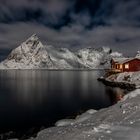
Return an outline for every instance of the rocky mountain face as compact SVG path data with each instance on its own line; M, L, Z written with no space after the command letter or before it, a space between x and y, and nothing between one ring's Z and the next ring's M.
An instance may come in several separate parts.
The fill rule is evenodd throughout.
M47 45L43 45L39 39L36 34L34 35L33 35L10 53L6 60L0 63L0 69L87 69L104 68L108 68L110 65L110 59L113 57L120 57L123 55L117 52L112 52L110 48L106 47L103 47L99 49L95 49L91 47L77 50L78 51L70 51L69 49L65 48L56 48L52 46Z

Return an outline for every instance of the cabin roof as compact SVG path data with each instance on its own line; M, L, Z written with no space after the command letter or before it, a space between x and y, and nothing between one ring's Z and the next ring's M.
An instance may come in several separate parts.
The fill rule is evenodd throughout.
M133 58L113 58L112 60L117 63L122 64L123 64L130 61L135 59L139 59L140 61L140 57L135 57Z

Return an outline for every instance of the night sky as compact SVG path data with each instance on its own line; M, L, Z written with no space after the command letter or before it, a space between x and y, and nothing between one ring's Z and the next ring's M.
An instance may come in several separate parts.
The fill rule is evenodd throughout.
M0 0L0 58L8 54L10 50L16 47L30 36L36 32L43 42L44 43L51 44L57 47L70 47L68 48L86 47L91 46L97 48L103 46L109 46L114 50L121 51L127 55L134 55L138 49L140 51L140 0Z

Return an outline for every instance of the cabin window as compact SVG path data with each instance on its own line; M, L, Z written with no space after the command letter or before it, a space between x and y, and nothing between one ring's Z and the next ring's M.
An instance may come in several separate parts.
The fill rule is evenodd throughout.
M125 64L125 69L129 69L129 64Z
M121 65L120 63L120 69L124 68L123 67L122 63Z

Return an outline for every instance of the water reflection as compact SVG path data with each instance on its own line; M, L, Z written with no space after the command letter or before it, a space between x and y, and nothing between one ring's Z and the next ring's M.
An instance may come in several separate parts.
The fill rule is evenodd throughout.
M11 95L11 98L14 98L16 102L27 106L33 104L31 105L36 105L40 104L44 101L46 102L50 96L55 97L68 99L77 97L78 95L78 98L89 98L89 96L94 96L92 97L100 98L100 100L104 100L108 98L104 93L104 86L101 86L101 84L96 82L97 74L97 72L89 72L85 71L81 72L63 71L25 71L2 71L1 73L1 77L3 77L2 84L6 89L7 87ZM99 95L99 91L100 89L100 93Z
M11 98L14 98L15 102L18 102L20 104L27 105L38 104L42 103L43 100L46 95L46 90L48 86L48 82L44 79L48 76L46 73L45 78L41 73L41 72L29 71L7 71L3 74L7 81L4 80L5 84L3 82L4 87L7 88L8 88ZM40 80L41 78L42 82Z
M111 103L114 104L121 100L123 97L127 92L126 90L118 88L118 87L113 88L111 87L106 87L106 92L110 98Z

